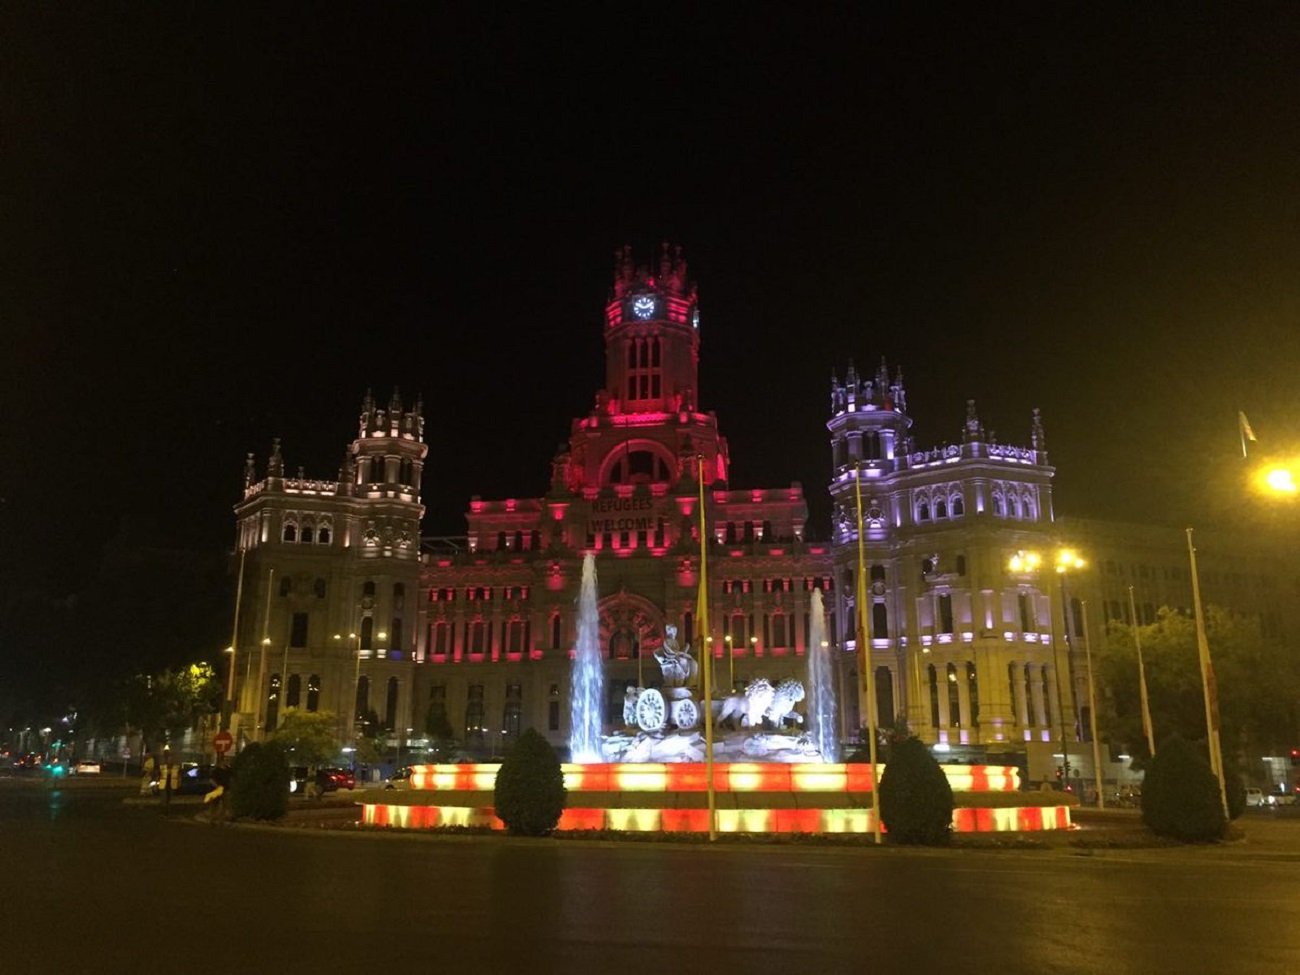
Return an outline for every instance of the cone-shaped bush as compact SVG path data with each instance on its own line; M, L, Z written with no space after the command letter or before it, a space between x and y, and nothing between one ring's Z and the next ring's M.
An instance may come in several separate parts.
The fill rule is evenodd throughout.
M231 790L231 812L234 817L267 820L282 818L287 811L289 791L289 772L283 749L273 742L268 744L252 743L246 746L234 760Z
M1224 815L1218 782L1200 748L1175 734L1159 745L1156 755L1149 761L1142 788L1142 813L1145 824L1155 833L1187 842L1202 842L1220 839L1225 835L1227 822Z
M934 845L947 843L950 838L954 804L951 788L944 773L924 743L914 736L892 744L888 762L879 784L881 817L890 840L896 843Z
M538 836L546 835L554 830L565 807L567 796L561 766L554 750L542 735L530 728L524 732L499 769L495 785L495 811L510 832L515 835Z

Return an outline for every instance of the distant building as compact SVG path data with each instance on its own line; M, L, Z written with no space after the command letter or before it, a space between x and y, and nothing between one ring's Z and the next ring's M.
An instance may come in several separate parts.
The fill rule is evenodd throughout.
M357 436L348 449L336 480L318 480L286 475L278 439L274 444L263 478L258 480L252 454L246 461L243 497L235 507L237 548L243 552L235 664L239 685L236 725L245 737L256 738L275 728L285 707L332 711L339 716L341 741L352 738L351 715L374 710L383 725L399 735L422 716L412 705L420 613L420 522L424 512L420 494L426 449L420 402L407 409L395 393L385 409L367 395L362 406Z
M278 441L260 481L249 458L243 498L236 508L239 547L246 552L237 659L240 722L248 735L275 726L281 704L338 712L341 738L351 738L352 719L373 710L396 738L420 737L430 711L446 720L471 751L499 754L522 729L535 726L561 747L569 732L569 674L582 556L594 551L600 576L600 643L607 657L607 721L620 726L626 687L661 682L653 655L671 625L692 642L699 571L699 477L705 478L712 646L717 684L741 686L754 676L805 678L811 591L825 591L829 638L839 662L842 733L851 740L861 723L857 647L858 483L865 529L866 622L880 721L890 725L901 715L916 734L955 752L1029 761L1033 775L1050 766L1062 734L1076 742L1087 722L1083 624L1098 650L1110 619L1128 619L1127 587L1133 584L1139 617L1150 621L1158 605L1191 606L1185 536L1178 530L1056 517L1044 427L1036 409L1027 418L1028 445L999 443L969 401L958 441L932 449L915 447L901 371L832 378L829 421L833 518L829 542L811 540L802 486L736 488L730 482L730 457L715 414L703 408L698 379L701 327L698 293L679 251L665 246L656 267L635 266L629 248L618 251L604 318L605 378L589 414L576 419L552 463L550 490L539 498L470 499L465 536L419 540L424 444L421 405L377 407L369 395L337 481L285 477ZM1290 600L1297 579L1258 544L1198 535L1205 599L1258 617L1266 636L1300 632ZM1060 580L1051 562L1060 547L1072 546L1089 564Z

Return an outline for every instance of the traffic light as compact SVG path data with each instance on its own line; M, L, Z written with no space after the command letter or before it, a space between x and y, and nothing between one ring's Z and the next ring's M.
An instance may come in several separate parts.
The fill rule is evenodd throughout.
M1063 777L1063 766L1056 766L1055 776L1058 781L1061 781Z

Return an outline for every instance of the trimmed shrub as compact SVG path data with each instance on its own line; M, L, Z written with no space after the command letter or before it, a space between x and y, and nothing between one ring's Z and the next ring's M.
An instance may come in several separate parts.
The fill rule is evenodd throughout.
M914 736L891 744L890 757L880 781L880 810L883 824L891 841L904 844L937 845L947 843L951 834L954 803L952 790L944 773L926 745Z
M565 807L567 796L561 766L553 748L541 734L530 728L523 733L499 769L495 784L495 812L513 835L542 836L551 833L555 828Z
M282 747L275 742L265 743L252 743L246 746L235 759L231 787L230 809L233 817L266 820L282 818L287 813L290 774Z
M1221 839L1225 835L1227 824L1224 813L1217 779L1199 748L1176 734L1160 744L1146 771L1142 791L1142 815L1144 823L1156 834L1188 842L1203 842Z

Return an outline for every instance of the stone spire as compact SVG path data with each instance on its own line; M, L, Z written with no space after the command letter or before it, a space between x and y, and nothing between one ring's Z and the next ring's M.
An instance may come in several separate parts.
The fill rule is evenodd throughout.
M963 428L963 442L983 442L985 438L985 431L976 411L975 400L971 399L967 401L965 424Z

